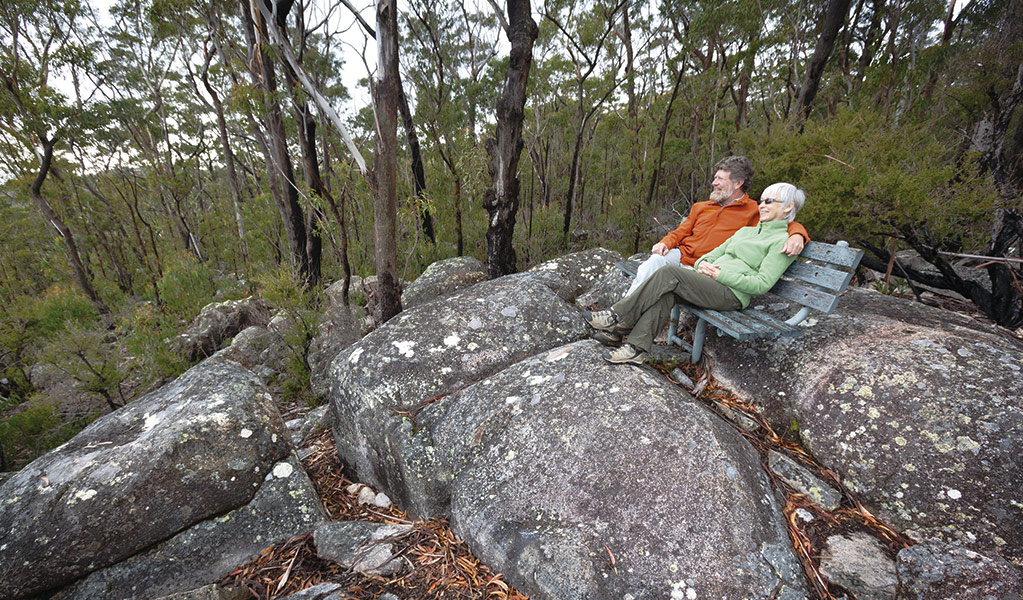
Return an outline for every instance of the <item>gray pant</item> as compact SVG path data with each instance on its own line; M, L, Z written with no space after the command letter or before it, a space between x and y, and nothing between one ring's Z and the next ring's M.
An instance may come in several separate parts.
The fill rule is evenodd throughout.
M649 353L654 338L669 317L673 306L679 301L705 308L720 310L733 310L741 308L741 303L728 287L691 269L680 266L668 265L660 268L634 292L610 307L619 317L621 326L632 330L626 341Z

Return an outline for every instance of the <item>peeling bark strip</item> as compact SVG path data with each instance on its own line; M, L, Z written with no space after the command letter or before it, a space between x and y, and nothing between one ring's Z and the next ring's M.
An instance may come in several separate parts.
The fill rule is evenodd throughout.
M496 108L497 122L495 137L487 140L486 147L490 158L489 171L494 184L485 194L483 205L489 216L487 235L487 262L489 277L496 278L516 271L516 256L512 241L519 196L518 163L523 145L522 134L526 89L532 57L532 48L538 34L538 25L532 20L529 0L508 0L509 27L505 30L511 43L510 59L502 97Z

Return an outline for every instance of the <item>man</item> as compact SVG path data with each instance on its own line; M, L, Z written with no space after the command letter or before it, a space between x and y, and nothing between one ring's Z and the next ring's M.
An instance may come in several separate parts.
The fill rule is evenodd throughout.
M651 248L652 256L639 266L635 279L625 296L632 294L640 285L663 265L682 265L692 267L696 260L722 244L742 227L756 225L759 221L758 205L747 194L753 175L753 167L750 161L742 156L729 156L716 164L710 199L693 205L688 216L676 229L665 236ZM788 229L790 236L786 242L783 252L789 256L798 256L809 239L806 229L798 223L790 223Z
M747 195L754 173L752 164L745 156L728 156L714 166L715 171L709 200L695 203L684 221L651 248L652 255L638 267L635 279L623 298L632 294L661 267L667 265L692 267L697 260L722 244L743 226L755 226L759 221L758 204ZM785 243L783 253L791 257L798 256L809 239L806 229L799 223L791 222L788 226L789 237ZM602 343L614 346L622 342L621 331L600 331L593 337Z

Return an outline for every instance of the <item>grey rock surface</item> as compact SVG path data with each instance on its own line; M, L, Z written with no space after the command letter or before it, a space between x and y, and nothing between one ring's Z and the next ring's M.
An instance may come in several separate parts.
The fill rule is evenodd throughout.
M776 429L785 432L795 420L803 443L820 463L840 474L844 484L886 523L923 537L959 541L976 550L994 551L1020 565L1023 561L1023 503L1019 492L1023 487L1023 415L1019 408L1023 366L1023 345L1007 334L958 314L854 288L846 294L834 315L810 317L805 335L794 340L739 343L726 337L706 336L719 383L757 405Z
M314 543L319 557L335 562L342 566L367 575L390 575L399 571L406 566L405 561L395 555L389 540L399 537L411 530L411 525L385 524L360 521L334 521L325 524L316 529L314 536Z
M551 272L560 276L564 281L561 289L556 289L557 294L568 302L573 302L582 294L590 290L597 282L614 271L618 271L613 265L621 259L621 255L614 251L602 248L593 248L587 250L576 252L542 263L531 268L528 272L535 273Z
M632 282L632 278L626 275L616 267L612 267L591 285L590 289L579 295L576 302L580 307L586 310L601 310L606 309L624 297ZM625 260L634 260L641 261L649 257L651 253L640 253L632 256ZM620 262L620 257L614 262Z
M826 541L820 560L820 572L829 580L840 585L853 594L857 600L895 600L898 582L895 561L887 556L882 546L876 539L865 533L853 532L847 534L831 536Z
M146 600L216 582L228 575L235 569L255 559L267 548L283 541L310 533L319 525L329 520L316 491L300 463L293 456L274 465L266 475L265 480L252 500L246 505L197 524L151 549L90 575L56 596L51 600L106 600L113 597L122 600Z
M315 585L281 598L281 600L345 600L348 596L345 592L344 588L340 584L332 583L326 583Z
M310 368L310 384L313 392L318 396L325 396L329 392L330 382L327 376L332 362L341 351L358 341L363 335L363 322L365 318L365 311L360 307L347 308L343 306L332 306L326 310L314 336L309 345L308 361Z
M817 505L829 511L839 508L842 497L840 492L811 472L808 468L792 459L776 451L770 450L768 458L769 468L782 480L793 488L798 493L804 495Z
M900 551L897 556L897 570L899 582L899 598L907 600L1023 600L1023 572L1002 558L985 556L972 551L960 545L929 540Z
M358 479L386 492L394 502L414 516L445 516L448 507L444 473L438 472L427 424L443 412L445 396L524 358L586 335L578 311L560 300L544 285L510 276L480 283L446 298L406 310L341 353L332 364L330 402L335 417L333 429L340 459L358 475Z
M444 296L486 280L488 276L485 265L474 257L462 256L438 261L433 263L415 280L406 286L402 294L402 304L405 310Z
M230 344L213 355L212 360L228 360L236 363L250 370L258 376L266 383L284 373L287 348L282 337L276 333L260 326L249 326L235 336Z
M438 456L451 472L451 526L483 561L504 574L509 582L535 599L661 598L803 598L806 592L802 572L788 539L778 501L760 465L759 456L738 432L651 368L608 364L599 358L603 347L589 339L537 354L450 396L445 415L432 426Z
M171 383L92 423L73 439L23 468L0 487L0 564L4 565L4 577L0 579L0 597L21 598L63 585L90 572L115 563L161 541L198 522L249 502L274 464L288 455L287 434L276 407L260 382L250 372L230 363L205 362L189 370Z
M212 356L224 342L249 326L266 326L270 318L270 313L262 301L254 297L243 298L243 299L212 303L203 308L188 330L176 337L173 343L174 349L189 361Z
M184 592L171 594L159 598L158 600L247 600L252 596L246 588L239 587L235 588L226 588L215 584L211 584L195 589Z

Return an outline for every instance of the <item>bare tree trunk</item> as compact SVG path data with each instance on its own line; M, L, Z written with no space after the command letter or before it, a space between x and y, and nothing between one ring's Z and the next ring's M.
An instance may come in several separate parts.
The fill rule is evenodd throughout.
M209 81L209 65L213 54L207 53L206 60L201 76L204 87L209 95L217 118L217 125L219 138L224 156L225 165L232 194L232 200L235 216L236 225L242 256L243 265L247 268L250 262L247 243L244 217L241 209L243 199L235 165L235 158L230 143L223 106L219 96L213 88Z
M827 62L834 47L837 36L844 22L852 0L830 0L815 50L808 64L797 102L796 118L798 123L808 116Z
M490 277L496 278L516 271L516 258L513 242L514 227L519 198L518 164L523 144L521 136L527 85L532 58L532 48L538 34L537 24L532 20L529 0L509 0L507 5L509 26L506 31L511 44L510 58L502 97L497 106L497 122L495 138L488 139L486 145L489 157L489 170L494 186L485 193L483 204L490 218L487 233L487 264Z
M101 315L110 314L109 310L94 288L91 278L83 262L71 231L53 209L42 194L42 186L50 170L56 139L46 139L40 135L41 151L39 170L30 187L31 194L41 212L47 220L57 231L63 240L75 275L79 285L87 297Z
M276 178L278 185L272 187L274 196L289 245L291 263L303 280L308 276L309 263L306 245L306 232L303 214L294 180L294 172L287 144L286 132L280 105L276 98L277 92L276 73L270 56L256 38L256 31L262 40L267 38L266 23L259 11L250 11L247 0L239 0L244 31L248 39L250 72L254 83L262 88L264 105L266 110L265 125L268 137L271 161L267 165L272 181ZM290 3L278 8L278 19L282 22L290 7ZM252 21L250 15L255 16L256 22Z
M395 0L377 0L376 12L379 79L374 91L374 105L377 123L376 156L371 181L374 194L374 230L376 273L378 280L378 301L380 322L385 322L402 310L397 275L396 224L397 114L399 90L398 67L398 36Z

